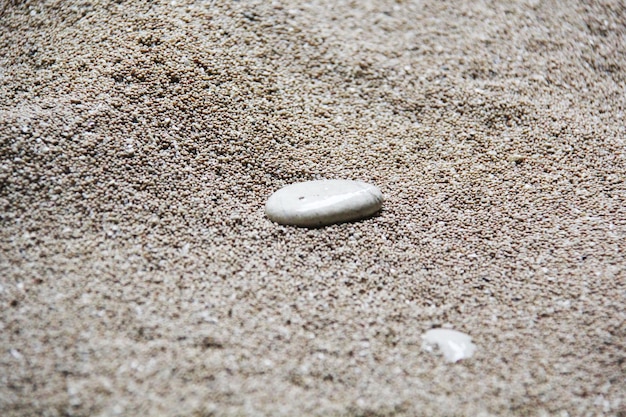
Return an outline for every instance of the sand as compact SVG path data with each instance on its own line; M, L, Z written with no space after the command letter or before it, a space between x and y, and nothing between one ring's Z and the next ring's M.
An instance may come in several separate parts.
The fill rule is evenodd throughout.
M4 1L0 30L0 416L626 416L626 8L621 1L269 1ZM270 194L288 183L325 178L355 179L377 184L387 197L382 212L372 219L311 230L277 225L266 219L262 207ZM421 349L421 334L441 326L468 333L477 347L474 357L453 364Z

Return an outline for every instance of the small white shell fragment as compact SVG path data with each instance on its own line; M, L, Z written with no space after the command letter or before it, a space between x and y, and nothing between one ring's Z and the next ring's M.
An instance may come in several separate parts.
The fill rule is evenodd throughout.
M447 329L438 328L427 331L422 337L423 341L422 348L429 352L434 352L436 346L447 361L452 363L471 357L474 353L477 347L471 341L471 336L458 331Z
M364 182L348 180L319 180L291 184L277 191L270 196L265 207L266 214L270 220L280 224L307 227L319 227L332 224L357 220L372 215L382 208L383 196L380 190L375 186Z

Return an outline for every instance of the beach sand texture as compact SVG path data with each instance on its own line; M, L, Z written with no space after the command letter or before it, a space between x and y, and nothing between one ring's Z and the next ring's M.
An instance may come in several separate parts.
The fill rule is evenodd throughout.
M626 7L622 1L417 1L194 1L4 0L0 26L0 415L5 416L626 416ZM386 198L382 212L373 218L311 230L277 225L264 217L264 203L275 190L294 182L318 179L354 179L378 185ZM421 348L421 334L435 327L447 327L469 334L477 348L473 357L451 364Z

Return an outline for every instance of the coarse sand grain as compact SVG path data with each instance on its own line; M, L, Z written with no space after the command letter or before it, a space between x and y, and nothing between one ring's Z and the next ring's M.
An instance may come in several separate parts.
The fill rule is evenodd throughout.
M238 1L6 0L0 4L0 406L2 416L626 416L626 7L623 1L489 0ZM381 214L368 220L311 230L277 225L264 216L264 203L272 192L293 182L337 178L357 179L378 185L387 199ZM442 326L468 334L477 348L472 357L451 365L421 349L421 334Z

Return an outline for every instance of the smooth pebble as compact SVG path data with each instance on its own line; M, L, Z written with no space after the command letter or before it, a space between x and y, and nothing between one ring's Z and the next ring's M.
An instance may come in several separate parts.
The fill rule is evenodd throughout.
M454 362L471 357L476 350L476 346L471 341L471 337L464 333L454 330L438 328L427 331L422 337L423 341L422 348L429 352L436 352L436 346L448 362Z
M383 201L383 196L380 190L375 186L364 182L348 180L318 180L291 184L277 191L270 196L264 208L269 219L280 224L307 227L319 227L332 224L362 219L375 213L381 209Z

